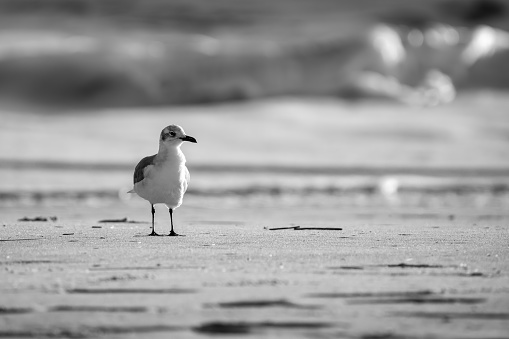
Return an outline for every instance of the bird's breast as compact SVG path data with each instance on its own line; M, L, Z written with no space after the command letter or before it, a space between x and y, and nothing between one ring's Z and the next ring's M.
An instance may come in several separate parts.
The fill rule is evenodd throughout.
M144 180L139 183L139 185L135 185L135 190L139 195L152 203L164 203L171 207L178 207L182 202L183 194L185 193L186 181L185 175L186 169L184 164L164 164L160 166L154 166L147 175Z
M182 183L184 179L185 179L183 175L185 166L165 166L157 167L157 165L154 169L154 175L150 177L155 185L159 185L163 188L167 190L179 190Z

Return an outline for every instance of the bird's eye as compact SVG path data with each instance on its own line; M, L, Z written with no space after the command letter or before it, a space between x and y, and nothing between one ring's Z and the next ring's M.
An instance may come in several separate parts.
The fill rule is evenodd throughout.
M175 132L171 132L169 133L171 137L175 137L176 133Z

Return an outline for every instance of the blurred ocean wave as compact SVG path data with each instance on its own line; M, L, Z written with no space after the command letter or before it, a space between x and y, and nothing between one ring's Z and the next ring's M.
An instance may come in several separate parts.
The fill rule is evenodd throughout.
M228 205L249 204L266 204L292 206L308 204L368 207L373 206L395 206L427 208L455 207L460 208L472 207L478 209L487 208L503 210L509 203L509 172L501 170L474 170L442 169L438 170L371 168L305 168L223 167L200 166L192 168L193 182L187 194L188 200L196 201L220 199ZM131 172L118 167L93 169L87 168L18 168L14 171L4 166L0 171L3 180L0 185L0 206L21 205L52 205L81 204L100 205L122 201L127 204L142 204L142 200L127 192L131 187Z
M500 87L507 88L509 79L504 76L496 76L491 69L509 69L509 33L486 25L480 25L472 28L456 27L439 23L431 23L422 28L381 24L374 27L368 39L375 53L375 61L359 74L357 85L364 92L387 97L409 104L421 106L433 106L450 103L455 99L457 90L465 88Z
M366 1L361 4L345 1L264 1L253 4L239 4L232 1L223 1L211 4L200 1L184 4L174 0L150 1L139 4L110 0L96 4L82 0L36 2L27 0L11 1L0 1L4 19L0 36L0 102L6 105L22 103L55 107L95 107L188 104L246 100L280 95L331 96L353 99L374 96L420 106L432 106L450 103L462 89L489 88L508 89L509 83L509 36L503 23L507 16L505 6L491 0L468 1L463 4L452 1L425 3L395 1L389 4ZM54 18L68 18L58 26ZM71 25L71 18L79 22Z

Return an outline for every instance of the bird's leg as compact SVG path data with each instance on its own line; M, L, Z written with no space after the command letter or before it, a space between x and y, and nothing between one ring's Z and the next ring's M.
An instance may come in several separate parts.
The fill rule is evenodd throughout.
M169 234L169 236L179 236L179 234L175 233L173 227L173 217L172 219L173 209L171 208L169 209L171 224L171 230Z
M148 235L151 236L157 236L159 235L155 232L154 227L154 225L155 211L153 203L151 206L152 220L152 232Z

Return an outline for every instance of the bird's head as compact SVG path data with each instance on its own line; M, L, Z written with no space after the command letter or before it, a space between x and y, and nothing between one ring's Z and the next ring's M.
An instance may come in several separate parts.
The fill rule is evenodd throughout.
M161 131L160 139L160 143L170 146L180 146L184 141L188 141L193 143L197 143L196 139L190 136L186 135L182 127L175 125L170 125L166 127Z

